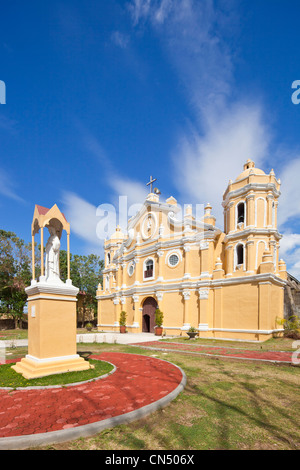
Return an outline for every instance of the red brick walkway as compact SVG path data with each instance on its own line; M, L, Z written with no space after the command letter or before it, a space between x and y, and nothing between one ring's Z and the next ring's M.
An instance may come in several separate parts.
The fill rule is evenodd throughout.
M69 429L108 419L137 410L165 397L176 389L183 380L183 375L181 370L171 363L142 355L114 353L107 352L99 355L90 356L94 359L99 359L110 362L116 366L116 371L107 377L96 381L70 387L39 389L5 390L0 388L0 440L12 436L21 436Z
M289 363L292 363L292 352L276 351L247 350L228 347L229 348L213 346L204 346L193 344L169 342L157 342L146 342L142 344L138 343L134 344L137 346L157 350L165 350L175 352L182 352L191 353L214 356L229 357L241 359L248 359L266 361Z

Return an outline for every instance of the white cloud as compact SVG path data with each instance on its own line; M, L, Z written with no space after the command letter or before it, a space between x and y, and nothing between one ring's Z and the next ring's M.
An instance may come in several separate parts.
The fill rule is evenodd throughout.
M134 25L137 25L142 18L146 17L149 13L151 5L151 0L135 0L127 5L132 15Z
M112 191L108 192L107 199L102 201L98 208L84 199L79 195L71 192L64 192L63 196L64 212L71 225L73 232L84 241L86 245L86 249L95 252L103 251L103 241L113 233L117 225L121 225L122 229L126 232L128 219L136 212L144 201L147 194L146 186L132 179L118 175L118 172L110 160L98 139L92 134L78 121L76 121L76 126L79 131L85 151L100 163L104 171L106 183Z
M144 201L148 193L145 185L144 185L139 182L117 176L109 179L109 184L114 191L116 196L127 196L128 206L136 204L143 204Z
M14 186L15 186L9 175L2 169L0 169L0 194L1 194L6 197L14 200L18 202L24 202L24 199L19 196L15 191Z
M258 167L270 171L265 165L271 154L272 139L271 130L268 125L270 121L262 102L256 97L247 102L239 95L234 76L234 66L237 52L233 49L234 42L226 40L236 28L238 16L231 1L218 3L222 8L218 8L217 4L208 0L199 1L189 0L132 0L131 11L134 26L141 29L147 22L158 35L170 61L176 71L196 118L194 124L178 133L177 143L172 153L174 173L174 182L183 198L193 203L210 202L213 206L213 212L217 217L217 222L221 228L223 223L222 195L227 186L229 179L234 179L241 173L243 163L249 158L253 159ZM282 194L279 201L278 223L280 229L292 220L299 223L300 209L300 160L299 156L291 158L291 152L282 152L281 161L286 161L280 173L274 168L277 177L282 179ZM281 246L281 252L286 258L290 272L300 276L300 257L299 234L285 234Z
M84 241L90 245L100 247L99 239L97 238L96 229L98 220L96 216L96 207L86 201L76 194L71 192L65 191L63 195L64 212L73 232Z
M288 233L284 233L281 242L281 253L285 255L291 250L297 246L299 246L300 248L300 234Z
M222 35L227 34L232 26L229 13L220 12L210 0L197 1L191 0L156 0L152 1L146 0L136 0L130 3L130 9L133 19L133 25L140 26L147 22L152 25L159 36L171 63L177 72L180 81L183 86L192 106L197 114L212 106L221 105L230 93L233 80L233 67L231 53Z
M300 234L294 233L283 233L283 237L280 243L280 258L283 258L286 263L288 267L288 271L296 278L300 279Z
M268 130L264 124L260 107L256 106L246 106L238 105L231 108L221 116L210 119L203 135L197 129L190 133L183 136L179 145L173 156L176 171L175 182L180 192L193 203L211 203L213 207L213 213L217 218L217 222L221 228L223 224L222 196L227 186L229 179L235 179L242 171L245 162L249 157L256 162L256 166L261 166L268 150L269 138Z
M278 207L278 222L281 227L288 222L293 218L300 216L300 186L299 182L300 170L300 158L293 158L285 164L282 171L280 175L281 183L281 192L280 203Z
M114 31L111 36L111 39L114 44L118 46L122 49L126 49L129 43L129 36L119 31Z

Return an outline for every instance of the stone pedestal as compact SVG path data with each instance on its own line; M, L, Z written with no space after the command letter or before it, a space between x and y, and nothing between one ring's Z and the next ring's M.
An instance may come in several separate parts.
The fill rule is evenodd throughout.
M12 368L28 379L72 371L79 371L91 368L90 364L82 358L76 352L76 307L78 288L74 287L70 281L53 283L47 282L41 277L40 282L32 281L31 286L26 289L28 297L28 354Z

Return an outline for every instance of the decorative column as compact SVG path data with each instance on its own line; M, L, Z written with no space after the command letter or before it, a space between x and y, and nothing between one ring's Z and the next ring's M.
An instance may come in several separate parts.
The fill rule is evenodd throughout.
M134 315L133 322L132 328L139 328L139 296L137 295L133 295L132 298L134 306L133 304Z
M272 227L272 206L274 201L274 197L273 194L268 194L267 197L267 227Z
M158 282L162 282L163 280L162 272L162 268L163 254L164 254L163 251L159 250L158 252L157 250L158 264L158 275L157 280Z
M124 261L121 266L122 266L122 282L121 289L125 289L126 287L125 280L126 268L126 264Z
M277 228L277 215L278 201L274 201L274 226L273 224L274 228Z
M247 274L254 274L255 264L255 258L254 241L252 240L248 240L246 243L246 266Z
M41 227L41 276L44 276L44 240L43 231L43 227Z
M32 236L32 280L35 280L35 250L34 233Z
M246 225L249 227L254 227L255 223L255 217L254 198L254 193L250 193L246 198L246 218L247 218L246 222L245 226Z
M124 310L125 310L125 307L124 307L126 303L126 298L122 296L120 298L120 303L121 303L120 307L120 311L119 313ZM119 321L119 316L118 319Z
M101 284L99 282L98 287L96 292L97 306L97 327L100 328L102 321L102 308L101 310L102 304L101 297L100 297L102 294L103 293Z
M235 212L234 203L231 201L229 204L229 232L231 232L235 230Z
M188 290L183 290L182 294L183 294L184 299L184 303L183 322L183 327L180 329L183 330L188 330L190 327L189 307L190 293L190 291Z
M140 284L142 281L143 283L143 259L140 257L136 257L136 279L135 284Z
M119 327L119 323L120 309L119 304L120 302L120 298L118 297L114 297L113 301L114 307L114 327Z
M183 278L185 279L189 279L191 277L190 270L190 246L188 245L184 245L183 248L185 253L184 260L184 274Z
M276 244L276 259L275 272L278 273L279 271L279 253L280 245L278 241Z
M163 292L159 291L156 292L156 297L158 305L158 307L163 313L163 304L162 306L163 298Z
M198 326L199 332L204 332L208 331L208 305L209 291L208 287L202 287L204 288L199 288L198 292L199 294L199 319L198 317L199 324Z
M70 280L70 233L67 233L67 279Z
M233 273L233 247L232 245L228 245L227 247L226 245L226 272L225 277L231 277Z
M274 273L276 270L276 263L277 259L276 246L276 240L272 239L269 242L270 250L272 254L272 258L274 266Z
M223 317L222 312L223 314L222 301L222 294L223 290L222 286L215 286L213 289L214 294L213 311L213 320L214 318L213 324L213 328L222 328L223 326Z
M120 290L120 266L117 262L115 266L116 272L115 270L116 276L116 291Z
M210 242L212 242L212 240L202 240L200 243L200 248L201 254L200 252L201 260L201 271L200 278L203 279L210 278L214 267L212 263L213 263L213 251L210 246Z

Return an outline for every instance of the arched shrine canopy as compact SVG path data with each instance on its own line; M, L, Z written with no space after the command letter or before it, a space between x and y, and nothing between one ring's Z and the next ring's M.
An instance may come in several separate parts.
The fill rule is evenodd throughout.
M62 235L62 231L65 230L67 234L67 261L68 279L70 279L70 225L67 221L65 215L61 212L55 203L51 209L38 205L35 205L34 214L31 228L32 242L32 279L35 280L35 250L34 246L35 242L35 235L41 230L41 276L44 276L44 234L43 230L45 226L46 227L52 226L55 227L56 232L60 240Z

